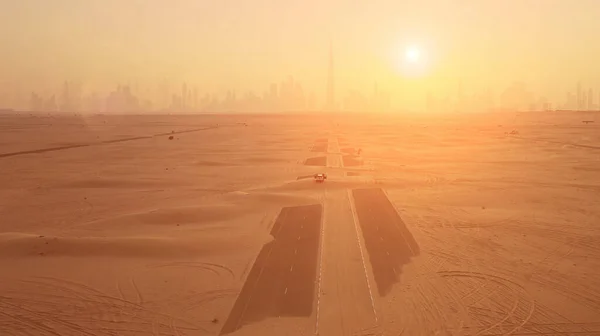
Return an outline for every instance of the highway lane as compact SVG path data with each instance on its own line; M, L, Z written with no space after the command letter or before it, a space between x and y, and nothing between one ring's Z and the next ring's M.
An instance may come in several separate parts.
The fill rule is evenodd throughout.
M316 289L315 282L317 273L318 251L321 227L322 204L283 208L271 231L274 240L264 246L256 259L254 264L222 330L220 334L228 334L247 324L257 322L270 317L308 317L312 316Z
M419 246L410 232L381 188L367 188L365 189L353 189L352 194L354 199L356 212L368 253L379 295L384 296L388 294L392 288L400 279L403 265L409 263L412 257L419 255Z

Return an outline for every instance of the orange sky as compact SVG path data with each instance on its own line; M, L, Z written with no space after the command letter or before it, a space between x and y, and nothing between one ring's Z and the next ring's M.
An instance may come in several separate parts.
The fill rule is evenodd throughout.
M401 89L405 94L430 89L441 94L454 94L459 78L463 79L466 92L489 86L497 92L514 80L522 80L539 93L560 98L580 80L586 85L600 87L600 41L596 35L600 30L600 1L596 0L373 0L369 1L315 0L219 0L0 0L0 83L44 91L57 88L64 79L81 80L90 88L107 89L117 83L133 82L154 88L160 79L166 78L175 86L184 81L197 84L200 91L221 92L226 89L263 91L271 83L292 75L322 99L325 93L328 44L330 36L334 41L337 93L341 97L350 88L370 94L375 81L393 93ZM404 47L416 44L428 58L425 77L407 79L399 68Z

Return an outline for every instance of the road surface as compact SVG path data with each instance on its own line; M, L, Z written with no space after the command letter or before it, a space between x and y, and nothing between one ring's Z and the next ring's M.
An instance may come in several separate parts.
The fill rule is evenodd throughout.
M411 257L419 255L419 247L412 235L383 191L379 188L353 189L352 194L358 218L371 264L379 295L384 296L389 293L393 286L399 281L402 270L402 266L410 262Z
M348 195L347 190L343 189L325 190L324 201L323 246L321 252L322 264L319 303L320 308L318 312L316 330L319 335L353 335L360 334L363 330L373 328L377 321L364 258L361 250L357 228ZM341 168L342 162L337 139L330 139L328 153L328 167Z
M319 242L320 237L322 208L321 204L283 208L271 231L274 240L263 247L254 264L222 330L220 334L227 334L239 329L246 324L260 321L270 317L311 317L314 304Z

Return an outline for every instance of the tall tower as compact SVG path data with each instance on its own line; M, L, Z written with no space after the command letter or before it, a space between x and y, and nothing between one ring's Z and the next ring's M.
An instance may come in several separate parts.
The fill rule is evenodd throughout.
M583 105L582 94L582 89L581 82L578 82L577 87L577 105L576 109L578 110L582 110Z
M70 86L68 81L65 81L63 85L62 99L61 106L60 108L61 112L70 112L71 106Z
M329 58L328 76L327 89L327 99L326 108L330 111L335 110L334 83L334 62L333 55L332 42L330 39Z

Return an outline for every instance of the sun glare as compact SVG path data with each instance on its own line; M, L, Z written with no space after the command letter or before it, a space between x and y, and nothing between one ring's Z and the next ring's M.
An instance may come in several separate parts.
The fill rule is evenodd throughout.
M421 77L426 75L429 71L430 65L431 67L429 56L420 45L411 44L407 45L396 53L394 62L402 75L408 77Z
M415 63L419 61L420 59L421 54L419 49L417 47L413 46L409 47L408 47L405 52L405 58L408 62Z

